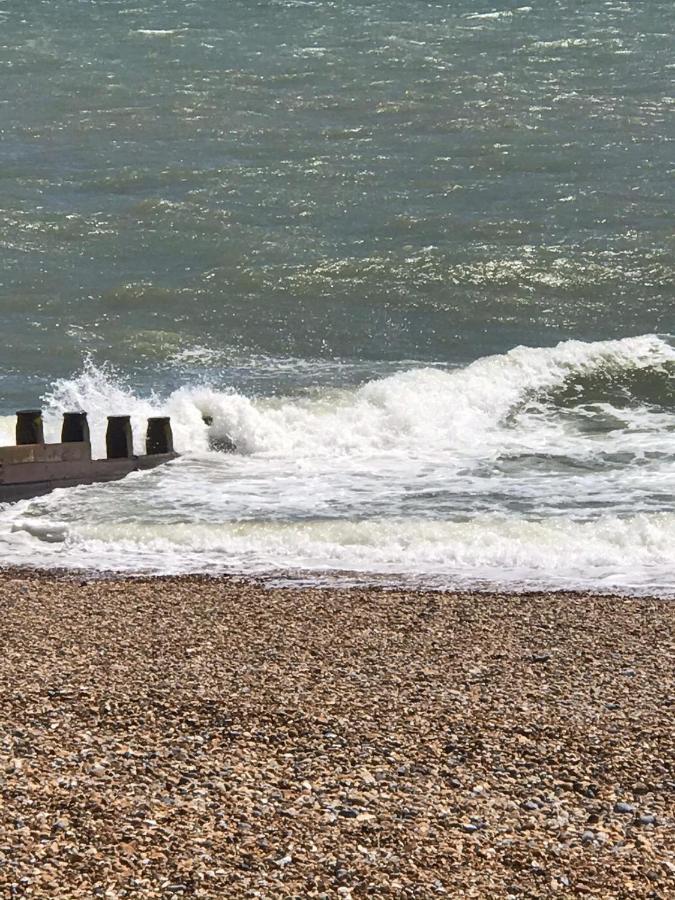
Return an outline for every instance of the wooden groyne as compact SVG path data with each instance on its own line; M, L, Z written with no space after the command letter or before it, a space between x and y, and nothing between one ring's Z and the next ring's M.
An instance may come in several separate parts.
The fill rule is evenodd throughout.
M174 451L171 425L169 417L153 417L148 419L145 454L134 456L133 441L130 417L126 415L109 416L106 434L106 459L92 459L89 427L86 412L69 412L64 414L60 443L45 443L41 410L23 410L17 412L16 446L0 447L0 502L9 502L45 494L57 488L121 479L131 472L155 467L177 457Z

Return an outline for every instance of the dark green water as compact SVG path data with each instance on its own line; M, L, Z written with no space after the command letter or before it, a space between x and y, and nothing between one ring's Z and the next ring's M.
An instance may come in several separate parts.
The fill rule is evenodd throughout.
M522 343L546 345L571 336L589 340L674 330L673 164L675 51L672 2L492 3L162 1L6 2L0 4L0 308L4 335L0 387L7 408L34 398L36 387L78 368L86 352L130 372L170 380L162 365L179 350L199 346L241 357L468 360Z

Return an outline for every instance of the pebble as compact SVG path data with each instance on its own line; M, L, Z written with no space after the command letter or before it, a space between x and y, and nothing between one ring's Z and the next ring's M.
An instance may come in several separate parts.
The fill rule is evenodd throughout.
M614 812L621 814L633 814L635 811L635 807L631 804L624 802L620 801L614 804Z

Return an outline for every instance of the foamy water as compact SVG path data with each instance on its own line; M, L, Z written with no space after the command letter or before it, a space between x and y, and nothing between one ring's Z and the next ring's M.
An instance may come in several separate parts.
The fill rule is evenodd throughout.
M115 374L88 364L77 376L54 383L44 398L47 437L56 438L62 411L81 408L89 411L95 451L101 453L106 414L130 412L139 447L148 415L166 413L172 416L176 446L183 455L176 463L111 484L81 487L5 507L0 512L0 552L5 563L150 573L193 572L254 574L313 582L341 580L441 586L487 586L577 588L675 594L675 420L673 414L675 349L670 338L649 335L606 342L566 341L553 348L521 347L456 368L411 366L349 387L331 384L282 395L253 395L188 382L164 397L138 395ZM226 435L238 445L235 455L210 450L210 440ZM14 419L0 419L0 442L11 442ZM311 367L311 363L278 360L278 368ZM204 414L214 418L210 429L201 421Z

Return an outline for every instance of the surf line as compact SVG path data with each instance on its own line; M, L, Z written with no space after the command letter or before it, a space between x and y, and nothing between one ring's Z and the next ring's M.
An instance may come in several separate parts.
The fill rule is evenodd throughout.
M134 455L130 415L108 415L105 459L92 459L90 435L86 412L64 412L60 443L45 443L42 410L22 410L17 412L16 433L16 445L0 447L0 502L12 502L45 494L57 488L118 480L132 472L154 468L179 457L174 450L170 417L152 417L147 420L145 455Z

